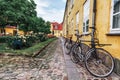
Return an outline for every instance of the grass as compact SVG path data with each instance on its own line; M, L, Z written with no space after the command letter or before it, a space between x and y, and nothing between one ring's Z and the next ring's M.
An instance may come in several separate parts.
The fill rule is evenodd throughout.
M20 50L16 50L10 49L5 46L8 46L4 43L2 44L1 42L0 47L0 53L3 54L7 53L17 55L21 55L32 56L32 55L40 50L49 43L55 40L56 40L56 38L52 38L50 39L46 40L48 41L41 42L33 46L26 49Z

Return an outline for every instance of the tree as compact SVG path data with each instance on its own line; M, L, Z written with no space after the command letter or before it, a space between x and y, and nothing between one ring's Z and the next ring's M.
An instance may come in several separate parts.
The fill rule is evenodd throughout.
M41 31L45 34L47 34L51 33L50 28L50 22L48 20L45 24L45 26L42 30L44 31Z
M3 28L8 24L11 25L11 24L22 30L26 33L29 31L33 31L35 33L41 32L45 34L51 33L50 32L50 24L49 22L45 22L41 17L37 17L37 13L35 9L36 9L36 5L34 1L32 0L0 0L0 27L4 27Z
M0 19L1 17L0 22L1 26L3 27L7 24L14 24L12 23L17 24L14 26L18 25L16 26L23 24L32 24L28 22L31 22L32 18L31 20L32 17L36 17L36 13L35 8L36 10L36 5L33 0L27 1L29 0L0 0L0 6L3 6L1 7L0 8Z

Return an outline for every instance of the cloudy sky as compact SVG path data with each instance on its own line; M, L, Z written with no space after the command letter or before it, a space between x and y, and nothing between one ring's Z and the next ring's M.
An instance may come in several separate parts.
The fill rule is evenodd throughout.
M43 18L44 20L53 22L54 21L61 23L63 19L65 6L66 0L34 0L37 5L37 9L35 10L37 10L37 14L38 16Z

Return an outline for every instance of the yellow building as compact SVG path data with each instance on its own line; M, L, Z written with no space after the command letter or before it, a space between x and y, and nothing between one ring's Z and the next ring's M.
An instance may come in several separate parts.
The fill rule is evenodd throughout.
M5 35L16 35L17 33L17 28L14 26L6 26L3 30L3 28L0 29L0 33L3 34L5 33ZM24 32L20 30L18 30L18 34L20 35L24 35Z
M62 32L63 34L62 29L62 23L60 24L56 22L52 22L51 25L51 29L50 30L52 35L53 35L57 37L58 37L62 36Z
M106 49L109 53L110 51L111 55L115 58L116 65L116 69L115 67L117 73L120 74L120 8L120 1L118 0L67 0L64 14L63 27L63 35L64 33L65 37L72 34L73 34L74 36L75 32L74 30L78 29L80 33L86 35L82 38L89 40L90 40L90 36L88 35L91 31L92 30L88 27L92 27L95 26L96 28L96 32L97 38L98 38L100 43L105 44L113 44L110 46L106 46L102 48ZM73 35L73 41L77 40L76 39L75 35L74 37ZM95 19L93 18L94 16L95 18Z

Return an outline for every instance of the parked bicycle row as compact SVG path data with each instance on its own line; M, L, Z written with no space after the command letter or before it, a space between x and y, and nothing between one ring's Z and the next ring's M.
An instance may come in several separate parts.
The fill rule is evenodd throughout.
M65 40L63 41L65 41L64 45L65 47L65 51L67 55L70 55L71 60L75 63L77 64L78 62L83 64L84 63L86 68L90 74L96 77L101 77L101 78L109 76L113 71L114 69L115 64L114 59L110 53L104 49L100 47L109 46L112 44L101 44L99 43L99 39L96 38L95 29L96 28L92 27L91 26L92 32L87 35L90 35L91 36L91 40L84 40L81 38L85 35L80 34L82 35L80 35L78 30L74 30L76 31L75 35L77 39L76 40L74 43L72 40L72 36L67 37L69 38L64 38ZM89 42L87 43L91 45L90 46L84 43ZM98 48L99 47L101 48Z

